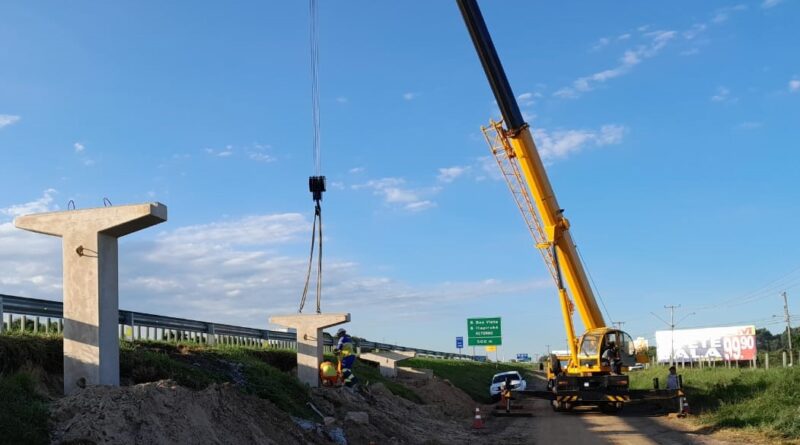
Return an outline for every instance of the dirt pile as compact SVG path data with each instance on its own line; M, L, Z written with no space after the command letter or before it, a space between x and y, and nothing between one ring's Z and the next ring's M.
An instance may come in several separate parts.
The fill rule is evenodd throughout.
M471 420L469 415L459 418L454 418L447 415L441 405L430 404L420 405L394 395L381 383L370 386L364 395L346 388L336 389L322 388L313 391L312 397L315 404L325 415L335 417L338 423L344 430L348 443L356 444L380 443L409 444L454 443L472 443L477 439L470 430ZM367 422L344 421L348 418L365 418Z
M464 419L472 416L477 405L471 398L471 397L461 390L453 385L447 380L436 377L426 380L416 380L412 382L403 382L411 389L427 404L437 405L441 406L444 413L448 416L453 418Z
M206 444L250 443L265 444L306 444L331 443L312 431L304 431L290 416L267 401L244 394L229 385L212 385L202 391L194 391L177 385L169 380L120 388L102 387L90 387L58 400L51 408L51 443L91 443L102 444L135 443L183 443Z

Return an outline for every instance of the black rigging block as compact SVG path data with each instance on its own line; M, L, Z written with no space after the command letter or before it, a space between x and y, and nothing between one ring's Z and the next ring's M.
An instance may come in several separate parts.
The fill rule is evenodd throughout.
M309 189L312 194L313 200L319 202L322 198L322 193L326 191L325 180L326 182L325 176L309 176Z

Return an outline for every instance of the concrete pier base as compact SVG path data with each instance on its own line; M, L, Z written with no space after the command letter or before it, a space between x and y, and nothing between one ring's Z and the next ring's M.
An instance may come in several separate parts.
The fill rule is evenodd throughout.
M296 329L297 337L297 376L300 381L307 384L311 387L319 387L319 367L323 360L324 344L323 329L345 323L350 321L350 313L336 313L334 314L296 314L271 317L269 321L272 323Z
M62 238L63 277L64 361L64 393L68 394L85 385L119 385L118 280L118 238L167 220L167 207L159 203L147 204L118 206L36 214L17 217L14 224L17 228Z

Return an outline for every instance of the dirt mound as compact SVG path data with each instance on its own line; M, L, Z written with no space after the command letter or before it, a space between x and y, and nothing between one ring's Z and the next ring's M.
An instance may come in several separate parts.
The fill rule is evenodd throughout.
M96 444L139 443L182 443L205 444L251 443L260 444L305 444L330 443L313 432L304 431L290 416L267 401L243 394L229 385L212 385L200 392L178 386L169 380L120 388L104 387L89 387L57 401L51 407L51 443L91 443Z
M476 440L470 429L471 421L469 414L461 419L454 419L447 416L440 405L420 405L394 395L383 385L379 383L370 386L364 395L346 388L337 389L321 388L313 391L312 397L316 406L326 415L335 417L344 430L348 442L352 444L384 443L407 444L457 443L469 443Z
M407 385L411 389L427 404L437 405L442 407L443 412L450 417L462 419L467 418L474 414L474 410L478 405L471 397L448 381L435 377L432 379L421 381L417 381L412 385Z

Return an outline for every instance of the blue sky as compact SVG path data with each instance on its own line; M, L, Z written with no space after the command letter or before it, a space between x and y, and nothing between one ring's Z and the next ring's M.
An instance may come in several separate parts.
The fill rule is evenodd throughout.
M64 209L71 198L79 208L99 206L105 196L115 204L161 201L170 208L169 222L121 241L121 304L122 308L261 327L269 315L294 311L302 287L313 206L305 182L312 173L307 2L244 2L235 7L193 3L4 2L0 7L0 292L60 300L60 241L12 229L12 217L26 212ZM769 0L749 2L677 2L644 6L637 2L481 2L484 15L577 241L613 321L623 321L631 335L649 337L664 324L649 312L665 317L664 304L680 304L685 327L748 322L778 330L772 315L782 313L781 290L800 292L799 204L797 137L800 109L799 4ZM374 339L451 351L469 316L503 316L505 356L564 345L564 336L555 291L478 129L498 112L454 1L355 2L320 2L320 72L323 171L330 185L324 200L326 265L323 310L352 312L352 333Z

